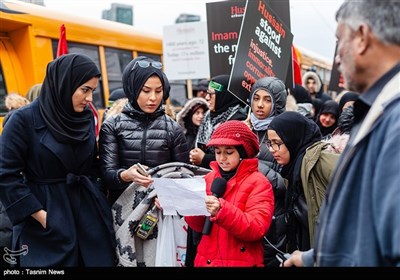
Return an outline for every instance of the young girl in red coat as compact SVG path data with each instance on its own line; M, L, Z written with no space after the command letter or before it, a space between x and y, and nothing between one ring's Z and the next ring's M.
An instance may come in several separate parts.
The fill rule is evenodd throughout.
M270 183L266 177L258 171L258 160L256 156L259 151L259 145L257 137L243 121L232 120L222 123L213 133L207 145L215 148L216 161L211 162L210 166L212 171L205 176L207 196L206 201L206 207L210 217L200 216L185 217L188 225L197 231L204 233L198 246L197 253L194 263L194 267L211 266L263 266L263 237L269 228L274 210L274 200L273 191Z

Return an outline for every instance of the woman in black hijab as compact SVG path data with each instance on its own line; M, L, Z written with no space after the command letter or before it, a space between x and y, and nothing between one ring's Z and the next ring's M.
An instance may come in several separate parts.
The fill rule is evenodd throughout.
M24 267L115 266L115 240L110 209L105 196L101 191L99 185L97 165L97 150L94 119L88 103L92 101L93 93L98 85L100 73L96 65L86 55L68 54L60 57L49 63L39 97L30 104L17 111L3 131L1 139L0 160L0 197L7 210L8 215L13 225L13 241L12 250L22 252L17 261L17 265Z
M229 75L224 74L213 77L210 82L206 97L205 97L209 104L209 110L205 115L204 119L199 128L196 140L196 148L190 151L190 159L192 164L206 168L210 168L209 163L215 159L214 149L206 146L213 132L219 124L229 120L245 120L247 116L244 109L245 104L236 97L230 92L228 91Z
M302 161L307 148L316 142L321 140L321 134L317 125L311 120L297 112L287 111L274 118L268 128L268 140L267 144L276 161L282 166L281 175L288 180L288 185L286 195L286 203L288 250L290 253L297 249L306 250L310 248L310 242L307 207L300 173Z
M169 81L163 71L161 63L145 56L139 56L131 61L124 69L122 78L123 88L128 100L121 113L107 118L101 128L99 140L100 156L103 176L109 191L109 201L113 204L114 216L118 248L119 265L146 266L156 266L156 248L158 233L158 225L145 240L136 235L134 231L143 215L138 215L143 204L147 210L154 200L147 198L152 189L148 186L154 181L150 176L139 171L137 163L153 168L166 163L175 162L188 162L189 156L189 150L182 127L174 120L166 115L163 104L169 97L170 87ZM132 200L135 204L132 209L135 218L122 220L121 209L125 209ZM123 230L125 224L129 224L129 232ZM158 204L157 198L154 203ZM127 189L130 184L132 188Z
M140 163L150 168L169 162L188 162L189 154L189 149L182 129L176 121L166 115L163 104L169 97L170 87L169 81L163 71L161 62L156 61L144 56L139 56L131 61L124 69L122 79L124 92L128 100L121 113L106 119L101 128L99 139L99 147L102 170L104 179L109 190L109 198L111 205L132 182L138 183L147 187L153 182L151 178L138 172L136 164Z
M315 122L319 126L322 136L325 137L329 138L334 130L335 130L338 124L338 120L340 115L339 108L339 106L337 102L333 100L328 100L323 104L317 117Z

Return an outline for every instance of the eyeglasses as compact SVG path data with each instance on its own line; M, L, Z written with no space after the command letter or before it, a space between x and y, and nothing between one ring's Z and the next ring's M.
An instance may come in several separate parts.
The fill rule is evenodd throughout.
M269 140L267 140L266 143L267 147L270 149L272 148L275 152L280 150L280 146L285 144L283 143L274 143Z
M133 70L138 66L142 68L147 68L151 66L157 69L162 69L163 66L161 62L156 61L152 61L138 60L140 61L136 61L131 70Z
M215 90L214 92L208 90L207 89L206 94L209 94L211 96L216 94Z

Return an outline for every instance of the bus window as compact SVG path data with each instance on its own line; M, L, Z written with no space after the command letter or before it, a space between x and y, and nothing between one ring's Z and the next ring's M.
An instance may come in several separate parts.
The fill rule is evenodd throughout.
M5 105L5 99L7 94L6 91L5 78L4 80L3 72L1 64L0 65L0 115L3 116L8 112L8 111Z
M161 59L162 58L158 55L150 54L151 53L139 52L138 50L137 55L138 56L145 56L152 59L156 61L162 62Z
M160 36L155 36L138 31L135 27L126 25L121 28L121 23L98 19L89 19L59 12L43 6L28 4L20 1L12 0L0 1L0 54L0 63L3 71L0 77L0 123L7 111L4 107L5 97L9 92L17 92L22 95L34 84L42 83L46 73L46 65L56 56L59 38L59 25L65 24L67 31L67 41L69 53L75 53L86 54L95 62L102 74L98 87L93 96L93 103L101 116L104 111L110 91L122 85L122 74L125 67L134 57L144 55L162 63L162 40ZM3 129L0 124L0 135Z
M122 74L124 69L129 63L133 58L132 51L128 51L119 49L111 48L105 48L106 65L107 71L109 90L110 94L114 89L122 87Z
M187 89L186 80L170 80L170 84L171 88L170 93L170 101L173 106L178 108L182 108L186 102L187 100Z
M92 59L99 69L101 71L100 59L99 54L98 48L99 47L85 44L74 43L68 42L68 53L84 54L85 55ZM105 103L103 91L102 77L100 79L98 87L93 94L93 103L97 109L105 109ZM56 58L58 44L58 40L52 40L53 53L53 57Z

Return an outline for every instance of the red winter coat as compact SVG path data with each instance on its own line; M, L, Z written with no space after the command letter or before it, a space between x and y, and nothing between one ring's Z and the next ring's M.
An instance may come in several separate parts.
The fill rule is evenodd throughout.
M221 207L218 213L215 217L210 217L213 223L210 234L203 236L198 246L194 266L263 266L263 237L269 228L273 214L274 208L274 197L272 187L268 180L262 173L258 172L258 159L244 159L240 164L236 174L227 183L227 187L223 197L219 199ZM213 161L209 166L214 170L205 176L207 194L211 195L210 187L214 179L221 176L219 171L217 162ZM205 216L184 217L189 226L196 231L202 232Z

